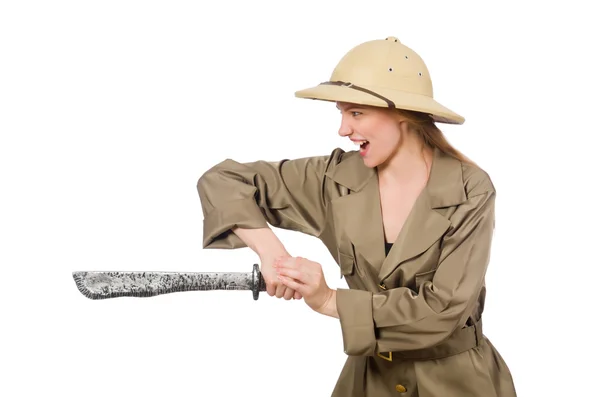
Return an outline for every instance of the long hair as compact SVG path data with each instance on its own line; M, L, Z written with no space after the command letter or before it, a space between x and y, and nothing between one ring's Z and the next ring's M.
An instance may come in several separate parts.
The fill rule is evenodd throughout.
M443 133L435 124L432 118L427 114L419 112L400 109L395 109L399 114L406 118L410 126L423 140L426 145L437 148L441 151L463 162L477 166L477 164L449 143Z

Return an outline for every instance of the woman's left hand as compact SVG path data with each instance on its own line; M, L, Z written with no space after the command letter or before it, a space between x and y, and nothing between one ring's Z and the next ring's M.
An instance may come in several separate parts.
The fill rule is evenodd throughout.
M316 311L322 314L332 315L335 308L335 291L329 288L325 280L321 265L319 263L300 257L286 257L275 262L274 267L282 283L296 291L300 292L307 305Z

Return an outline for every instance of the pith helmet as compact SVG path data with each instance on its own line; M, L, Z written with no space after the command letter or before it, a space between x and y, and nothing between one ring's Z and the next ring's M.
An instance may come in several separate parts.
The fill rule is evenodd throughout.
M358 45L345 54L335 68L329 80L314 87L295 92L296 97L329 101L336 101L383 107L411 110L429 114L435 122L454 124L462 124L466 119L434 100L432 84L429 72L423 60L416 52L404 45L396 37L389 37L384 40L373 40Z

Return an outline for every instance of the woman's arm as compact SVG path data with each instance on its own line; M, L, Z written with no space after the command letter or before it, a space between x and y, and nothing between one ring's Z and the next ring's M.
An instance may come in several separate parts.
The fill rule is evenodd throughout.
M326 173L330 167L340 161L344 151L338 147L330 155L272 162L262 161L243 163L228 159L214 166L202 175L197 186L204 216L203 231L203 248L239 248L248 246L261 257L261 271L267 284L269 294L279 296L283 287L273 272L272 264L276 258L289 255L281 242L269 227L269 224L275 227L297 231L314 236L320 236L326 225L327 200ZM291 298L289 291L284 297Z

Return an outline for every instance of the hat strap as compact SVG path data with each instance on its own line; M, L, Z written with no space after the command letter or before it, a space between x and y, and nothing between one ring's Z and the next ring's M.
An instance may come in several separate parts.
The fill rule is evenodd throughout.
M334 85L343 86L361 91L369 94L381 99L386 102L389 108L395 108L395 104L392 101L377 93L362 87L360 87L348 82L336 81L329 81L321 83L321 85Z

